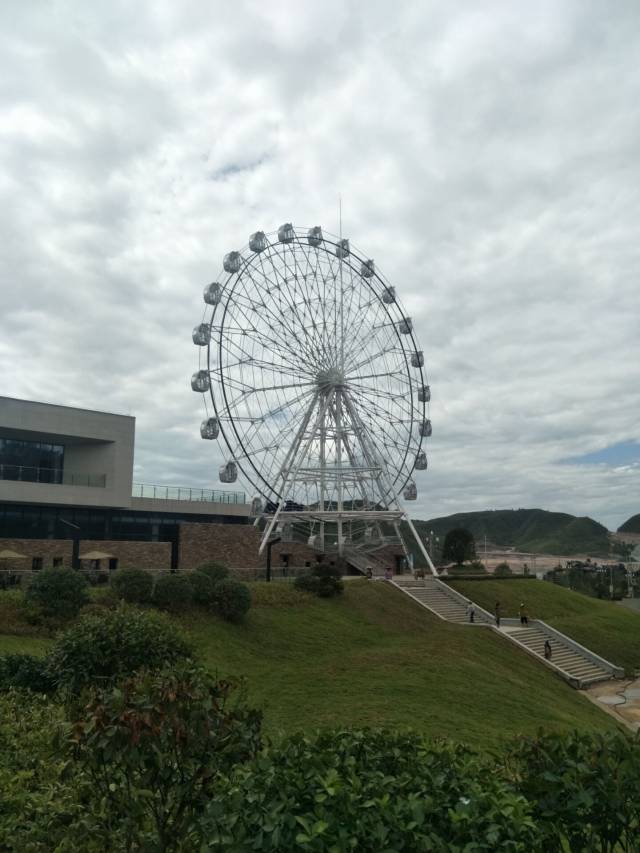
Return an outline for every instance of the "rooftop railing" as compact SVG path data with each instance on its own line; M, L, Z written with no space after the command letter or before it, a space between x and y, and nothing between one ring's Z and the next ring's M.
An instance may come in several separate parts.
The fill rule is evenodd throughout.
M26 466L2 463L0 467L0 480L25 482L58 485L67 485L106 488L106 474L101 474L73 472L43 467Z
M132 496L139 498L149 498L159 500L165 500L214 503L237 504L246 504L246 496L244 492L232 492L199 488L157 485L151 484L133 483Z

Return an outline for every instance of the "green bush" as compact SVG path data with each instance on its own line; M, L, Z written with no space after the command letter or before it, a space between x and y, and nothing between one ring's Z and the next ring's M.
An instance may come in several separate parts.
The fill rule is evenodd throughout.
M510 851L528 853L538 849L530 804L491 768L491 764L460 746L428 743L421 736L393 731L342 731L328 731L311 736L296 734L263 752L256 761L236 768L227 783L222 779L200 822L200 837L218 842L208 849L243 851L361 851L376 853L380 851Z
M173 663L192 656L191 648L167 618L159 614L122 605L116 610L83 618L79 623L70 629L56 642L48 656L48 670L56 687L69 691L75 695L88 685L108 683L117 678L127 676L142 668L157 669L168 663Z
M229 577L229 569L226 565L213 561L209 561L196 568L196 572L204 574L209 577L213 584L214 584Z
M70 568L61 568L57 567L45 569L38 573L31 582L25 593L25 602L28 610L35 611L46 619L63 620L73 618L89 599L86 580L76 571Z
M251 595L248 586L238 581L231 579L226 579L216 583L213 589L212 605L215 611L226 620L234 622L241 621L251 605Z
M71 850L115 850L184 851L209 849L207 838L193 839L194 819L200 816L220 781L237 763L253 758L260 747L261 713L247 707L235 684L227 680L214 682L206 672L188 662L154 673L142 672L110 689L96 691L73 721L67 744L74 763L91 781L90 807L99 817L98 825L78 823L70 829Z
M620 733L602 735L593 733L575 732L563 735L540 732L537 738L522 738L510 751L506 760L507 775L516 780L517 788L533 804L533 815L542 836L543 849L581 851L636 851L640 830L640 803L637 792L640 781L640 738L632 739Z
M191 587L193 601L199 605L206 606L211 605L214 585L209 576L199 571L195 571L187 575L189 583Z
M138 569L121 569L115 572L111 581L111 587L119 598L131 604L146 604L151 601L153 585L153 577L149 572Z
M180 574L171 573L161 575L157 578L153 593L152 603L159 608L172 612L179 612L187 608L192 600L193 592L192 587L187 576Z
M341 594L344 590L344 585L341 579L341 572L339 567L322 564L317 564L311 568L310 572L296 577L294 584L296 589L314 594L320 597L332 597Z
M61 846L67 841L69 825L76 820L86 820L86 810L75 769L70 763L66 755L61 755L54 743L55 736L63 724L62 707L47 697L16 691L0 694L0 850L12 853L41 852L74 848Z
M496 577L503 577L512 575L512 570L507 562L502 562L496 565L494 573Z
M5 691L13 688L18 689L24 689L43 694L50 693L54 687L47 665L46 659L27 654L7 654L0 657L0 691Z

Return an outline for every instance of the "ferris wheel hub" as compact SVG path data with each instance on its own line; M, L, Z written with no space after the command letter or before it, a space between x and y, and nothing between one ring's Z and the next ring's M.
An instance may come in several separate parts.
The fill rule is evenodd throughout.
M331 369L319 371L316 377L316 383L319 389L322 394L328 394L337 388L344 388L346 384L346 379L343 373L337 368L329 368Z

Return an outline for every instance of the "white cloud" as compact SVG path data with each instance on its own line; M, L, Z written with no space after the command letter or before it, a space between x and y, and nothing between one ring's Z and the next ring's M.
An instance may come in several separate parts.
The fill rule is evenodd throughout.
M476 508L535 505L593 516L614 526L639 509L640 491L635 469L560 465L558 460L640 436L637 415L640 404L638 321L640 138L637 4L524 2L367 4L151 3L3 5L0 82L1 345L5 394L137 414L137 472L141 480L216 486L217 454L197 437L201 402L187 387L197 359L189 335L201 312L201 287L218 273L223 253L246 242L249 232L288 221L336 230L338 192L343 195L345 231L393 282L414 320L432 382L434 435L427 475L420 475L416 515L429 516Z

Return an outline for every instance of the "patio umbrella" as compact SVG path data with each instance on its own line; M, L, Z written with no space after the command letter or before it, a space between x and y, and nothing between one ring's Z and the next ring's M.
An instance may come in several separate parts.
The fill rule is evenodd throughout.
M100 551L91 551L80 555L78 559L85 560L97 560L114 558L115 555L108 553Z
M0 559L5 560L24 559L28 559L27 556L19 553L10 549L5 549L0 552Z

